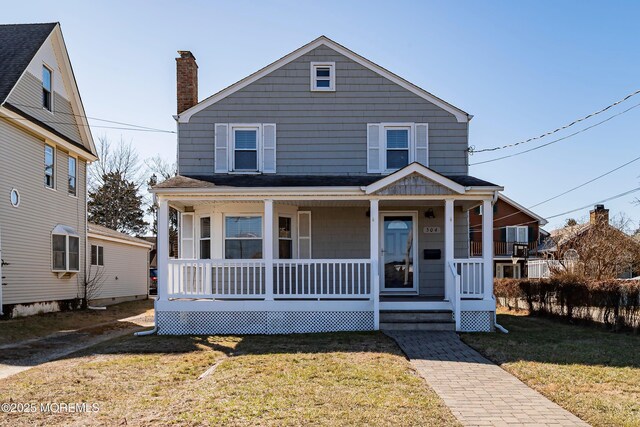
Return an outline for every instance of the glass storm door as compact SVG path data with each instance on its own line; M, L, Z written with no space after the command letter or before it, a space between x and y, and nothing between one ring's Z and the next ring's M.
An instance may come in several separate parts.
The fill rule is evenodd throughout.
M414 255L416 252L415 247L414 224L415 218L411 215L383 214L382 229L382 265L383 271L380 276L384 279L382 289L386 291L410 291L415 290L414 275Z

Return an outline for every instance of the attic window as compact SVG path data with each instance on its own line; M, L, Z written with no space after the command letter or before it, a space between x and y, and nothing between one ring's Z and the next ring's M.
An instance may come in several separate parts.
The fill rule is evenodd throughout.
M335 63L333 62L322 63L318 62L311 62L311 91L335 91Z
M43 65L42 76L42 104L45 109L52 112L52 71L47 67Z

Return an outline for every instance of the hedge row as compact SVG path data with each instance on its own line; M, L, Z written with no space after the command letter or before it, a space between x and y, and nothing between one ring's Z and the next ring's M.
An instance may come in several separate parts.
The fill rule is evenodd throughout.
M619 280L615 279L598 281L590 280L580 276L569 274L564 274L547 279L496 279L494 283L494 291L499 303L510 308L526 308L533 314L560 316L570 319L575 319L600 322L615 330L627 328L640 329L640 280Z

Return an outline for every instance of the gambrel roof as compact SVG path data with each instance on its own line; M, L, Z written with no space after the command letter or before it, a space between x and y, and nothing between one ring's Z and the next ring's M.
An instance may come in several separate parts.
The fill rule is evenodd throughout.
M418 96L430 102L455 116L458 122L468 122L472 117L471 115L395 74L350 50L325 36L321 36L316 39L252 74L228 87L207 98L176 116L179 123L188 123L191 117L200 111L232 94L311 51L321 46L325 46L341 54L359 64L386 78Z

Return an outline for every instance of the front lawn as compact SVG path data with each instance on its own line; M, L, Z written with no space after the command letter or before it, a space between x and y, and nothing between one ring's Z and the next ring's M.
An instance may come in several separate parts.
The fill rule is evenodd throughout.
M58 332L66 332L94 326L124 318L145 314L153 319L153 300L138 300L109 306L104 310L82 310L48 313L6 320L0 320L0 345L8 344L29 339L40 338Z
M53 362L0 381L0 402L86 402L99 404L99 411L91 413L43 414L8 414L11 426L47 423L51 425L162 425L174 423L180 425L442 425L458 425L454 417L403 356L393 341L379 332L305 335L225 337L128 337L104 343L64 360ZM214 365L208 376L197 379Z
M509 330L509 334L463 334L463 340L527 384L558 404L594 426L640 426L640 334L614 333L595 327L576 326L550 319L526 316L526 313L501 310L498 315L498 322Z

